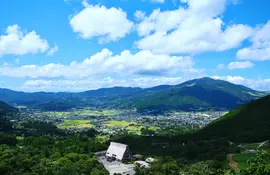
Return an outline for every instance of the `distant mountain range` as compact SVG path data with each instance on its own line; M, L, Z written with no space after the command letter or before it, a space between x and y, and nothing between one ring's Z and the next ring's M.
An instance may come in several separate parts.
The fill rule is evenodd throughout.
M260 99L251 102L238 108L233 110L226 115L214 121L204 128L196 133L195 132L195 136L201 139L206 138L227 138L228 140L242 142L252 142L268 140L270 139L270 96L267 96Z
M30 93L14 91L7 89L0 89L0 100L4 101L11 104L31 106L45 110L48 109L57 110L56 103L60 106L59 110L64 110L76 106L89 106L108 107L108 106L116 108L136 108L141 111L150 110L182 110L186 111L191 110L207 110L212 109L229 110L253 100L266 95L266 92L259 92L246 87L245 86L237 85L221 80L216 80L209 78L202 78L185 82L181 84L172 86L170 85L163 85L145 89L141 88L121 87L105 88L76 93L71 93L61 92L57 93L41 92Z

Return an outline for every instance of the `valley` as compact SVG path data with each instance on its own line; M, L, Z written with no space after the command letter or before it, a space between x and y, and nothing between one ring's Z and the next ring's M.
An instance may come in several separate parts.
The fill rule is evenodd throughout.
M204 78L184 83L173 87L167 86L156 87L145 90L134 88L117 88L97 90L93 92L88 92L88 97L79 93L72 94L68 93L29 93L8 91L17 95L28 96L24 101L20 101L18 96L1 96L0 100L12 102L12 106L4 102L0 103L0 168L2 174L16 173L25 174L33 172L48 174L57 172L67 174L87 174L108 175L107 169L121 171L121 167L133 167L132 172L141 175L152 175L160 173L166 175L177 175L181 174L194 175L232 175L236 174L243 175L249 175L255 172L259 175L269 173L270 163L270 146L269 142L270 124L270 97L263 92L258 92L244 87L221 81ZM107 149L111 142L121 143L128 146L134 156L129 162L124 162L120 164L116 162L107 162L101 152ZM139 166L135 163L153 157L155 161L147 164L148 168ZM217 91L216 86L225 90ZM101 158L93 155L102 154ZM196 83L200 88L194 89ZM212 94L211 98L206 95L207 93ZM242 92L241 99L237 94ZM42 158L37 160L35 155ZM136 106L139 99L140 106ZM209 106L212 102L215 106ZM86 103L77 102L82 100ZM35 98L34 102L29 100ZM232 109L233 105L238 106ZM24 162L24 167L20 162Z

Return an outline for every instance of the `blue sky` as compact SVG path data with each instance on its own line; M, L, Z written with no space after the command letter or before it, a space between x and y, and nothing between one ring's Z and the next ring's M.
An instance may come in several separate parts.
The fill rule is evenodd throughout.
M80 91L104 87L121 86L130 86L149 87L162 84L177 84L190 79L207 76L240 84L259 90L270 90L270 14L269 10L270 2L263 0L252 1L248 0L115 0L63 0L45 1L27 0L23 1L11 0L1 0L0 8L0 87L26 91Z

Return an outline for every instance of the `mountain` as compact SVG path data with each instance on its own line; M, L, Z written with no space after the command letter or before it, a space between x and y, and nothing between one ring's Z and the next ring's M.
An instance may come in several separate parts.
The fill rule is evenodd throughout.
M76 93L71 93L61 92L57 93L45 92L40 92L30 93L14 91L7 89L0 89L0 100L13 104L31 106L39 106L43 109L44 105L46 106L52 102L69 104L70 105L65 105L67 108L77 106L96 106L101 108L110 106L116 108L132 108L136 107L139 111L152 110L156 111L171 110L182 110L186 111L195 110L209 110L214 109L225 110L229 110L267 94L265 93L259 92L243 86L230 83L225 81L208 78L202 78L185 82L181 84L173 86L169 85L163 85L150 88L115 87L111 88L105 88Z
M4 101L10 104L25 105L30 105L48 102L51 101L63 101L67 99L72 96L72 93L59 92L59 93L44 92L40 92L28 93L20 91L15 91L7 89L1 89L0 87L0 100Z
M7 115L5 114L17 112L17 109L11 106L4 102L0 101L0 116Z
M199 138L212 137L219 138L224 137L230 140L234 140L241 141L245 142L268 140L270 139L270 96L267 96L253 101L233 110L224 116L214 121L204 128L195 134Z
M70 109L74 107L74 106L68 103L59 102L53 101L49 101L51 102L47 102L38 104L31 106L31 107L45 111L65 111Z
M216 80L209 78L202 78L185 82L181 84L167 88L163 89L163 90L145 93L134 101L138 110L150 109L157 110L157 109L172 110L207 110L212 109L229 110L239 106L248 102L255 99L265 95L265 93L259 92L246 87L245 86L237 85L221 80Z

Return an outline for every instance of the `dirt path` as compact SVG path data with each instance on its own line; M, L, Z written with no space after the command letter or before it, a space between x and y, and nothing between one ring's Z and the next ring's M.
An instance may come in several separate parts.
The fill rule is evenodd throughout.
M228 153L227 158L229 162L229 164L228 162L229 166L233 171L237 172L241 171L240 170L238 166L238 162L232 160L232 158L233 154L229 154Z

